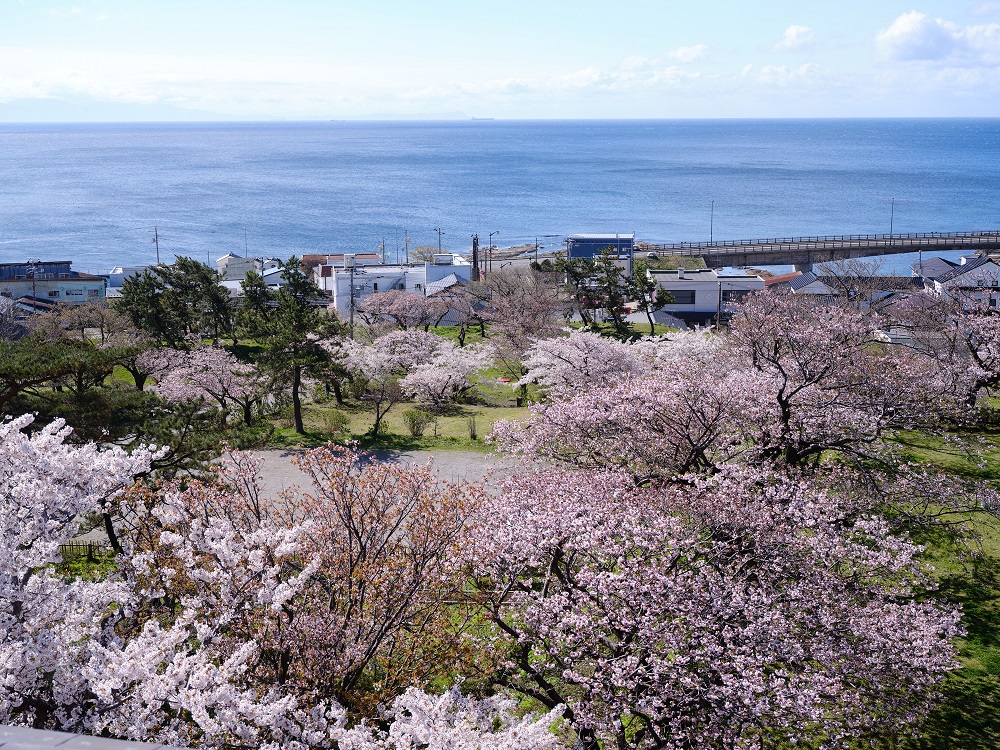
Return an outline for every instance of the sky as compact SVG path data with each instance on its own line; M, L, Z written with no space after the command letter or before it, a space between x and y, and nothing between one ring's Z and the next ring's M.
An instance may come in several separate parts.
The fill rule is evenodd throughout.
M613 0L509 0L487 3L470 0L280 0L72 0L68 2L0 0L0 121L48 121L204 119L269 120L273 119L596 118L900 117L1000 116L1000 0Z

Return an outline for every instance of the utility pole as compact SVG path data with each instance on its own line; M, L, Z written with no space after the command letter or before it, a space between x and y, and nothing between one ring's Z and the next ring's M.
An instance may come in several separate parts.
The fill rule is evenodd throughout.
M717 308L716 331L717 335L720 331L721 327L722 294L722 282L720 279L718 282L718 295Z
M345 262L349 269L350 273L350 291L349 314L350 339L354 339L355 328L354 324L355 302L355 289L354 284L355 262L356 259L354 255L349 255L345 254L344 258Z
M38 269L37 265L41 260L37 258L29 258L28 263L32 273L32 302L33 314L37 315L36 281Z
M480 277L479 266L479 239L478 234L472 234L472 281L479 281Z
M408 236L407 231L408 230L404 229L404 234L405 256L405 262L408 266L409 263L408 246L410 239Z
M386 261L385 258L385 239L383 236L381 243L381 250L382 262L384 265Z
M155 245L156 249L156 262L158 266L160 263L159 249L158 240L158 227L154 226L154 236L152 241Z
M536 236L535 240L534 249L534 261L537 265L538 261L538 253L539 247L538 243L538 239Z
M895 200L894 197L891 200L890 226L890 239L893 233L894 215L894 204Z
M492 271L492 266L493 244L492 239L493 235L499 235L499 230L495 230L489 233L489 246L488 250L489 264L489 270ZM485 259L484 264L485 266Z
M714 244L714 200L711 201L710 216L710 244Z
M435 228L434 231L436 231L438 236L438 245L439 255L442 251L442 245L441 238L444 233L440 228Z
M244 231L245 249L245 253L244 257L248 257L248 247L247 230L245 226L244 227Z

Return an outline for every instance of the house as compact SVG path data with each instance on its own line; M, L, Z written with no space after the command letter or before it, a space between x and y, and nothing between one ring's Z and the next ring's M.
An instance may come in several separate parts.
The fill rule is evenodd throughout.
M933 280L955 268L958 264L943 258L937 257L932 257L910 265L911 272L914 277L933 282Z
M432 260L420 265L389 265L354 262L353 274L349 265L357 259L352 255L330 256L330 261L316 266L313 270L314 281L332 300L332 304L341 316L349 314L352 299L351 286L353 281L353 298L355 306L371 294L398 289L426 296L441 294L456 284L467 284L471 280L472 265L460 255L444 253L434 255Z
M765 280L759 276L747 274L737 270L721 269L679 269L675 270L648 270L649 275L658 283L660 288L671 295L673 301L661 308L664 313L688 323L708 324L715 320L720 311L725 314L727 304L738 301L748 294L765 288Z
M43 305L54 303L77 304L105 298L108 281L105 277L73 271L71 261L31 261L24 263L0 263L0 296L15 300L27 299L29 308L35 300L34 309L41 310Z
M789 273L769 277L765 282L766 288L771 289L785 288L796 294L818 295L832 298L837 296L837 291L821 280L811 271L793 271Z
M1000 302L1000 265L994 257L988 256L962 257L960 264L950 270L936 277L926 285L927 290L937 295L965 299L971 304L987 303L990 308L997 308Z

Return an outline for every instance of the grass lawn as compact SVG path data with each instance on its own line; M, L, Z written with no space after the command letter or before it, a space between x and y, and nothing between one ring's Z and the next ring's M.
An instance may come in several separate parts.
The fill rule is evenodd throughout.
M979 519L971 523L980 537L973 554L941 536L916 539L927 546L926 558L933 567L940 586L938 595L962 606L967 634L959 643L962 668L949 675L944 685L945 701L930 715L922 736L903 745L916 750L1000 748L1000 525ZM952 443L939 437L910 432L901 433L896 441L913 460L962 476L992 483L1000 480L1000 433L988 431L962 436L981 456L975 456L958 442Z
M340 408L334 403L304 405L303 417L307 435L297 435L291 427L280 426L271 440L272 446L286 448L295 446L314 447L330 440L356 439L364 447L404 450L468 450L488 453L493 447L484 440L497 420L522 420L528 413L527 408L476 404L457 406L438 417L437 425L428 425L423 436L417 437L410 435L403 416L407 410L418 408L416 403L399 403L393 407L383 421L383 430L376 439L369 434L374 420L372 413L365 405L351 402ZM331 433L331 415L344 414L348 420L346 433ZM475 421L477 436L475 440L470 437L470 419Z

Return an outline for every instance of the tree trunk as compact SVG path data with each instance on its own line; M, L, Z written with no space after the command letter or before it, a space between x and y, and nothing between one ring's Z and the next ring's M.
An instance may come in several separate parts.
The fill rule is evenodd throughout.
M293 365L293 373L292 394L294 425L296 434L305 434L304 426L302 416L300 392L301 380L301 365Z
M110 543L116 554L124 554L123 548L122 548L117 536L110 513L105 512L103 514L104 527Z
M335 395L336 401L339 406L344 406L344 401L339 378L335 378L332 382L332 387Z

